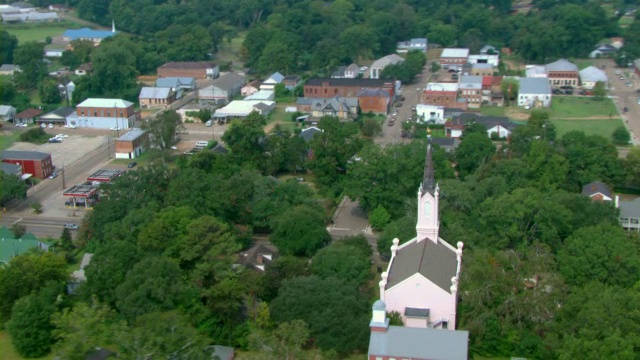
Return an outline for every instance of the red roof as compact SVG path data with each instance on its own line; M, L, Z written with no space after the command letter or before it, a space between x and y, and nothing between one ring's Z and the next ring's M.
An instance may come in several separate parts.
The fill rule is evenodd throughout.
M15 115L16 118L23 119L28 119L36 117L42 114L43 112L42 110L33 108L29 108Z
M492 86L497 86L501 85L503 78L503 76L493 76L492 79Z
M492 86L493 80L493 76L483 76L482 82L482 86L483 88Z

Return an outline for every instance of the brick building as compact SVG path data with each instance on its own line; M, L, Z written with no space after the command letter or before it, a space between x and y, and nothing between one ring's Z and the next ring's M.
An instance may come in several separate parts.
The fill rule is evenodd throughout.
M379 114L384 115L388 114L391 103L391 99L388 92L384 90L377 88L365 88L358 91L356 95L362 113L367 113L371 112L375 114Z
M127 129L133 127L135 122L140 116L135 110L133 103L120 99L89 98L76 106L77 116L76 124L71 124L80 127L84 127L108 129L110 128Z
M214 63L202 61L200 62L169 62L164 64L157 68L157 73L158 77L192 77L196 79L213 79L218 78L220 74L220 67Z
M148 140L149 134L145 131L138 128L133 128L132 130L116 139L115 144L115 157L122 159L133 159L139 156L148 146Z
M469 49L463 48L445 48L442 52L440 59L440 65L445 69L462 69L463 65L467 63L468 55L469 57Z
M392 80L378 79L362 79L340 78L314 78L306 81L304 88L304 97L311 98L331 98L336 96L347 97L356 97L358 92L363 88L376 89L380 89L386 91L392 100L394 97L394 84Z
M429 83L425 89L423 95L423 104L442 106L448 108L458 108L466 110L466 101L459 101L458 98L459 83L443 83Z
M1 156L4 163L15 164L21 166L24 174L30 174L34 177L40 179L45 179L52 173L53 169L51 154L33 151L12 151L8 150L2 152Z
M556 61L545 66L548 80L549 78L549 83L552 87L569 86L573 87L577 87L579 83L579 72L578 67L574 64L570 62L565 59L561 59Z

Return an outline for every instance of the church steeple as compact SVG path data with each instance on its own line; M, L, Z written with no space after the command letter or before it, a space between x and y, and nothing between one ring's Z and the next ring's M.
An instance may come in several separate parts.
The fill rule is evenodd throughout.
M113 19L112 22L112 33L116 33L115 21Z
M423 179L421 187L421 196L428 192L432 195L436 192L435 173L432 157L431 138L432 136L428 135L428 140Z

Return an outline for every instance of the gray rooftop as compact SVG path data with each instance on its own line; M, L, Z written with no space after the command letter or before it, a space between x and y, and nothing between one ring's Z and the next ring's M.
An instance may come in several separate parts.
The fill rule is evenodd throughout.
M239 86L243 86L245 82L245 77L234 72L230 72L221 76L217 79L213 81L211 86L227 91Z
M468 341L469 335L468 331L461 331L425 328L415 328L399 326L389 326L386 332L379 332L375 331L371 332L369 347L368 352L369 356L385 356L399 358L425 359L436 360L467 360L468 356Z
M195 79L190 77L167 77L165 78L158 78L156 81L156 87L163 87L176 88L181 86L190 87L195 86Z
M589 66L579 72L580 77L581 81L594 82L608 82L608 77L604 71L594 66Z
M383 97L387 98L389 97L389 93L388 92L378 88L363 88L357 92L356 96L361 97Z
M278 72L276 72L272 74L263 82L268 83L266 82L272 83L274 82L278 84L282 82L284 79L286 77Z
M57 117L65 118L72 114L76 113L76 109L72 107L63 107L55 110L40 117L43 119Z
M457 270L457 257L455 251L451 249L441 242L445 241L440 239L437 244L427 238L422 240L414 242L398 250L389 270L388 279L386 289L389 289L405 280L414 274L419 273L445 291L450 293L450 288L452 284L451 279L456 276Z
M139 99L166 99L170 97L171 91L171 87L143 87L140 92Z
M9 150L4 150L1 155L2 159L9 159L32 160L42 160L46 158L51 156L50 154L41 152L33 151L27 151L15 150L17 151Z
M308 127L310 128L303 129L299 135L301 137L302 137L305 142L307 142L311 141L316 133L321 132L323 131L316 127Z
M551 89L547 78L520 78L520 82L519 93L522 94L547 94L551 95Z
M133 128L127 133L121 136L116 140L121 141L132 141L136 139L146 133L147 132L139 128Z
M574 64L565 59L560 59L556 61L545 66L547 71L578 71L578 67Z
M377 60L371 65L371 69L382 69L389 65L394 64L401 63L405 61L406 60L402 57L396 54L391 54L386 56L385 56Z
M17 175L21 174L23 168L19 165L9 163L1 162L0 163L1 169L5 174L12 175Z
M631 201L619 201L620 217L623 218L640 218L640 198L636 198L635 200Z

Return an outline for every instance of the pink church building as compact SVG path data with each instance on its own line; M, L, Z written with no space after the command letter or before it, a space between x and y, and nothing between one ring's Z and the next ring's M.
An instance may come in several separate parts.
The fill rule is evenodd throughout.
M435 181L430 140L427 149L424 176L417 195L418 207L418 215L416 227L417 236L401 245L399 239L394 239L391 249L392 256L387 271L383 272L380 284L380 299L373 306L369 352L369 360L404 359L467 359L468 331L455 331L456 323L457 295L463 246L463 242L458 242L455 248L439 237L439 187ZM395 311L401 315L404 326L389 326L386 314Z

